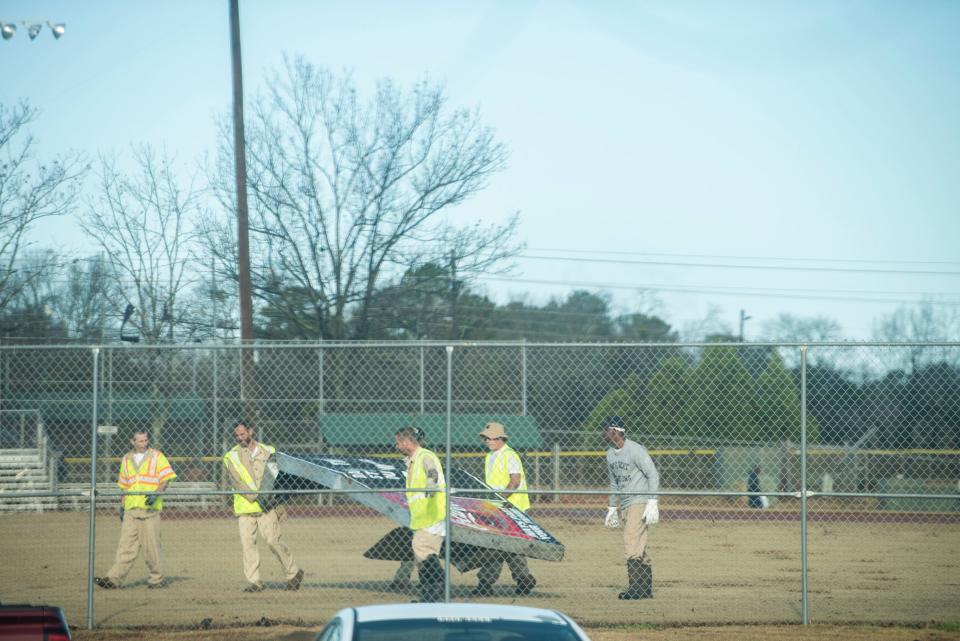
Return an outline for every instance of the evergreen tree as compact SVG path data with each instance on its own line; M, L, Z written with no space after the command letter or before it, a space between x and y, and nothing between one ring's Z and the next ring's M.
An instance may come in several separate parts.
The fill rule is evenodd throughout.
M646 434L663 436L665 442L688 434L684 420L686 408L690 401L691 391L689 380L690 374L686 363L678 355L663 359L659 368L650 379L647 388L646 399L639 428Z
M767 366L757 380L756 422L761 440L772 443L789 440L795 443L800 441L801 421L801 407L800 394L793 376L787 368L778 352L772 351ZM819 441L819 429L813 417L808 412L807 419L807 443L815 443Z
M705 348L701 360L690 376L691 397L684 414L684 423L691 436L705 438L714 443L737 441L755 442L757 435L757 427L754 417L754 384L736 350L729 346L711 346Z
M639 426L640 410L640 396L641 383L640 378L635 374L630 374L625 378L621 387L613 389L605 395L590 414L586 423L586 431L584 435L584 446L596 442L601 423L607 416L619 416L626 422L627 426L633 428Z

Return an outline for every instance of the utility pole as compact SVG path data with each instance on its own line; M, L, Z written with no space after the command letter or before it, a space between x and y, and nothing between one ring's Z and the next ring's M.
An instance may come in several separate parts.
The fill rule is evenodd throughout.
M233 116L235 156L235 171L237 206L239 288L241 324L241 337L242 341L253 340L252 320L252 304L249 253L249 240L245 150L245 138L243 104L242 69L238 0L230 0L230 22L233 88Z
M218 323L217 310L219 301L217 299L217 285L215 259L211 255L211 274L210 303L212 319L211 318L210 342L215 342L217 335L217 321Z
M457 330L457 306L459 291L458 292L456 257L454 250L451 250L449 259L450 297L449 309L450 317L450 339L455 341Z
M745 321L749 320L753 317L746 315L744 308L740 310L739 333L739 342L744 342L744 327Z
M230 0L230 24L233 91L233 112L238 241L238 259L241 339L242 343L253 341L251 282L250 273L248 216L243 105L242 72L238 0ZM241 348L241 399L245 414L244 420L254 420L255 410L253 403L255 392L255 363L252 351Z

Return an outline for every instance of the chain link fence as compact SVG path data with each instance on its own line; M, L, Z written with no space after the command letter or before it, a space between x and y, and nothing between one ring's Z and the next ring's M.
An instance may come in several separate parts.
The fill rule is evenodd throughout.
M394 437L400 427L418 426L445 469L454 519L502 519L503 498L484 486L486 445L478 434L491 420L502 424L521 461L531 507L514 521L557 542L522 555L537 585L525 590L514 549L490 592L475 594L479 573L494 563L498 537L454 537L444 552L444 598L525 603L563 610L585 623L925 622L958 620L957 578L960 561L960 344L739 344L322 343L196 346L0 347L0 554L0 599L62 604L71 620L99 626L202 626L263 621L321 622L343 606L417 599L419 578L412 562L402 487L405 467ZM627 437L648 449L659 473L660 523L650 528L654 599L618 600L629 578L621 533L603 528L610 489L601 421L612 414L623 418ZM144 432L178 475L166 490L160 524L163 590L146 591L157 578L139 555L117 590L96 588L93 578L109 575L120 541L118 470L134 431ZM233 425L240 418L257 427L256 439L307 465L302 476L281 471L274 494L281 544L259 541L262 592L243 592L249 582L224 454L236 445Z

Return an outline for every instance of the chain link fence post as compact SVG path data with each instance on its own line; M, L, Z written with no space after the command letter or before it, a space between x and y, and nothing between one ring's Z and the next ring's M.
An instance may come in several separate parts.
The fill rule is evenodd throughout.
M97 490L96 492L97 478L98 416L99 358L100 348L94 347L92 351L92 391L91 435L90 488L88 540L87 615L87 629L93 629L94 610L93 597L96 531L95 532Z
M808 346L805 344L800 347L800 464L801 480L800 484L801 510L800 522L801 526L801 599L802 625L809 625L808 561L808 519L807 486L807 440L806 399L807 389L806 382Z
M452 358L454 349L453 345L447 345L445 349L446 355L446 403L445 472L446 489L445 494L445 543L444 584L444 603L450 603L451 554L452 544L451 503L452 485L452 420L453 410L452 405L453 401L452 390Z

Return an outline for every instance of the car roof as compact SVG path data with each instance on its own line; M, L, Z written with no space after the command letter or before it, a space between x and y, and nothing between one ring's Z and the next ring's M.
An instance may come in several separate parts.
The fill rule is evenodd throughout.
M354 608L358 623L392 620L403 620L441 618L474 618L536 622L564 625L569 625L568 618L554 610L530 607L496 604L446 603L406 603L363 606Z

